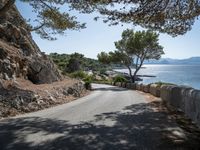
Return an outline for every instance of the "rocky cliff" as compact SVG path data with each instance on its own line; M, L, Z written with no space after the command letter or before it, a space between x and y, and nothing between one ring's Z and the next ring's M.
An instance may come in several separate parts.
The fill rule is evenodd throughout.
M83 82L65 77L64 79L59 71L52 61L43 53L40 50L36 44L32 39L31 34L28 29L25 21L18 11L16 7L14 6L7 12L6 16L0 17L0 118L4 117L13 116L17 114L34 111L46 108L51 106L60 104L68 102L86 94L87 92L85 89ZM2 7L4 0L0 0L0 8Z
M36 84L48 83L52 83L52 82L61 80L63 78L59 72L52 61L43 53L40 50L36 44L32 39L31 34L28 29L26 22L20 14L14 5L6 14L6 15L0 18L0 78L6 80L14 79L19 77L22 78L27 79ZM4 0L0 0L0 5L3 5Z

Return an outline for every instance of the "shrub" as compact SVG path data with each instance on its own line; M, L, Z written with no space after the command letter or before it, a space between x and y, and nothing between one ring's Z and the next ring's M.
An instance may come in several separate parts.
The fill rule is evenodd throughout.
M83 79L87 77L87 74L85 72L81 71L77 71L75 72L70 74L70 77L75 78Z
M91 88L91 82L87 81L85 83L85 87L87 90L91 90L92 86Z
M155 82L155 84L156 84L160 87L163 85L175 85L171 83L161 82L160 80L159 82Z
M92 81L93 77L91 76L88 76L82 80L85 82L85 87L87 90L91 90L92 87L91 86Z
M120 75L116 75L118 76L114 77L113 81L115 82L113 83L120 82L127 82L127 79Z
M100 74L105 74L107 70L106 68L102 68L99 70Z

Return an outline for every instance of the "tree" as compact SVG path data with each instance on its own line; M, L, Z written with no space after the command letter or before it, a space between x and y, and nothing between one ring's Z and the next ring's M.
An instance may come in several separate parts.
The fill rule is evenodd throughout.
M97 57L100 63L101 62L104 64L109 64L110 62L110 57L106 52L102 52L98 54Z
M19 0L26 3L27 3L31 6L33 10L32 11L37 15L36 19L27 21L27 23L29 23L27 27L30 31L34 31L38 34L39 34L41 38L50 40L54 40L56 39L54 35L59 34L63 35L64 34L66 30L77 30L85 28L85 23L80 24L77 20L76 22L76 16L70 16L66 11L62 12L60 8L64 3L64 1L52 0ZM4 17L8 11L8 10L12 8L15 2L15 0L0 0L0 18L4 18ZM34 27L33 25L33 21L35 25Z
M134 25L139 25L145 28L153 29L158 31L167 33L173 36L181 35L186 33L187 31L191 30L192 26L197 18L199 17L200 13L200 0L90 0L88 1L80 1L80 3L76 3L72 4L74 9L80 10L81 12L86 13L94 11L99 11L102 16L104 22L109 22L112 26L121 23L131 23ZM101 17L95 17L96 20Z
M119 63L127 67L129 71L129 74L133 82L137 81L136 80L138 71L140 70L143 64L144 60L155 59L160 59L161 55L164 54L162 45L159 45L158 40L159 34L156 33L149 30L147 31L138 31L134 32L133 30L128 29L122 32L122 39L114 43L117 50L113 52L109 52L108 54L104 52L99 54L97 59L103 63L107 62L111 63ZM136 68L135 69L134 73L132 75L132 67ZM103 61L101 60L106 60L107 61Z
M95 17L95 21L99 18L103 18L104 23L109 22L110 25L116 25L120 23L130 23L134 25L139 25L145 28L151 29L170 34L170 35L175 36L184 34L188 31L191 30L192 26L200 14L200 0L135 0L83 0L79 1L73 0L20 0L20 1L28 3L32 6L33 10L37 15L37 19L33 21L38 23L34 28L30 23L30 31L36 31L42 38L51 39L56 39L52 36L55 34L63 34L66 29L77 30L85 28L85 24L82 24L77 21L75 16L70 16L69 11L72 10L77 10L83 13L87 13L98 12L102 15L99 17ZM12 6L15 2L15 0L0 0L0 16L3 16ZM71 10L64 9L64 13L59 8L66 3Z
M77 71L80 71L81 70L82 60L84 56L84 55L77 53L73 53L75 54L71 54L68 64L66 66L66 71L70 73Z

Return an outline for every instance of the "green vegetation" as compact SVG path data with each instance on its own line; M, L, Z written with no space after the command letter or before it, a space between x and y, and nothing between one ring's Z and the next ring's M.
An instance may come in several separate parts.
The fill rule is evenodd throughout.
M83 79L87 77L88 76L85 72L81 71L78 71L74 72L68 75L73 78Z
M128 80L122 76L121 75L117 75L117 76L113 78L114 83L121 82L128 82Z
M91 86L92 80L93 82L93 77L88 75L89 76L86 76L83 80L85 83L85 87L87 90L91 90L92 87Z
M73 53L75 54L71 54L70 57L70 58L67 64L66 63L65 71L71 73L72 72L79 71L83 68L81 68L81 64L83 64L83 59L84 55L77 53Z
M56 34L64 35L65 31L68 30L79 30L85 28L85 23L79 23L76 18L76 16L73 16L68 13L65 9L61 11L61 6L66 2L54 0L19 0L25 3L28 3L32 8L32 13L35 13L34 17L26 20L28 25L27 28L31 31L35 31L35 33L39 34L41 38L51 40L55 40L56 38ZM4 17L9 9L13 6L16 0L8 0L4 2L4 6L3 3L0 8L0 17Z
M200 10L199 12L200 5L199 1L195 0L170 0L172 1L166 0L128 0L92 0L88 1L81 1L73 6L78 10L85 13L90 12L99 12L102 16L94 18L97 20L102 18L105 23L109 23L109 25L117 25L123 23L130 23L130 24L142 26L142 27L170 34L170 35L175 36L184 34L188 31L190 31L194 23L200 15Z
M49 56L58 67L63 73L63 74L72 73L78 71L86 71L90 70L95 71L104 72L109 68L108 65L100 63L98 60L93 59L84 57L84 55L78 53L74 53L70 55L71 54L63 54L51 53Z
M93 81L93 83L110 84L112 81L112 79L105 75L107 70L108 70L112 67L109 67L108 65L101 63L97 60L89 58L85 58L84 55L78 53L70 54L72 55L67 54L63 54L51 53L49 56L54 62L62 72L62 73L71 77L72 78L82 79L85 83L86 88L90 88L90 85ZM89 76L87 72L88 71L91 70L92 72L91 76L90 74Z
M158 82L153 83L156 84L160 87L163 85L175 85L175 84L163 82L160 81Z
M29 19L29 25L30 31L34 31L38 34L43 38L52 40L55 39L55 34L61 34L63 35L66 30L77 30L85 28L85 23L79 23L76 16L71 15L69 10L76 10L82 13L87 13L98 12L102 15L95 17L95 21L102 17L105 23L110 22L109 26L110 25L116 25L122 23L130 23L134 25L139 25L145 28L151 29L170 34L170 35L175 36L184 34L188 31L191 30L192 26L199 16L200 14L199 8L200 4L198 1L191 0L183 1L178 1L160 0L159 2L155 1L147 1L139 0L135 1L119 0L112 1L104 0L93 0L87 1L85 0L77 2L78 1L48 0L20 0L22 2L27 3L32 7L32 11L35 15L34 20ZM0 17L4 17L8 10L12 7L16 0L7 0L0 8ZM64 4L67 4L68 8L66 9ZM63 8L61 12L61 7ZM112 6L114 7L107 7Z
M143 64L144 60L155 59L160 59L161 55L164 54L163 47L159 44L158 40L159 40L158 36L160 35L155 32L149 31L138 31L134 32L133 30L128 29L122 32L122 39L114 43L117 50L109 52L109 53L102 52L97 56L99 61L105 64L110 64L112 63L119 64L123 65L127 67L129 71L129 74L133 83L136 81L138 71L139 71ZM132 73L131 67L132 67L136 68L133 74Z
M92 88L91 83L93 82L89 81L85 81L85 87L87 90L91 90Z

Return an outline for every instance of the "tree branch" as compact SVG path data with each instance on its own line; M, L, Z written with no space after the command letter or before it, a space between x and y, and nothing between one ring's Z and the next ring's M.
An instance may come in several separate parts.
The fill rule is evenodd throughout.
M30 32L38 30L44 26L45 24L46 23L42 23L41 25L34 28L32 28L31 27Z

